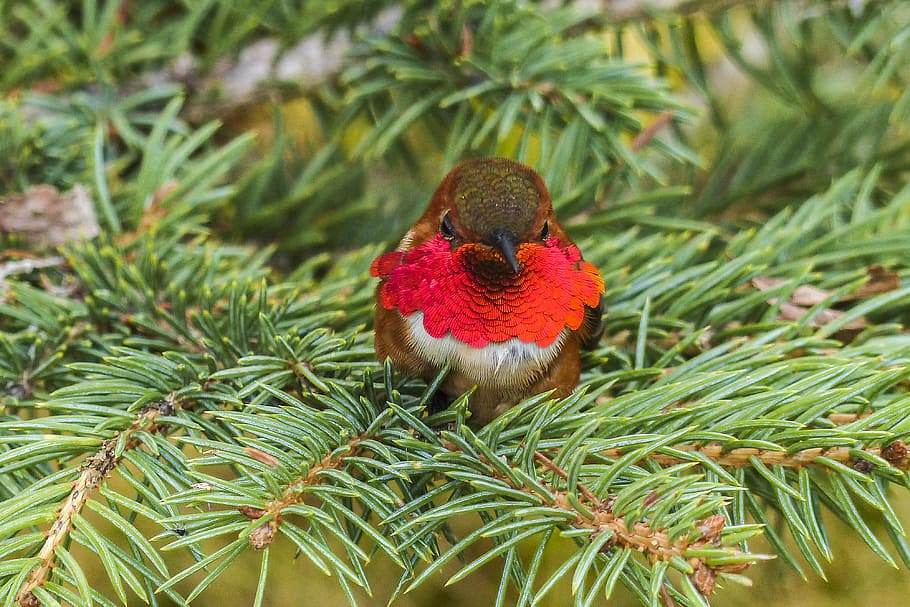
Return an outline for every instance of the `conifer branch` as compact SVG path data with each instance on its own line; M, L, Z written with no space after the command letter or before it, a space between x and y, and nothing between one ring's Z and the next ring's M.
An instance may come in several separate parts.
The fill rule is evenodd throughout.
M612 510L612 500L602 501L580 482L576 484L580 494L590 503L592 515L581 511L573 505L568 492L552 489L556 507L576 512L576 521L571 524L577 528L592 528L592 539L601 533L609 533L612 537L603 545L602 552L617 548L630 548L647 555L651 561L668 561L675 558L686 559L692 569L690 576L697 590L706 596L713 593L716 578L719 573L735 573L743 571L760 558L756 555L753 561L745 561L722 565L710 565L705 559L698 557L688 557L690 553L706 547L720 547L721 532L727 522L723 515L714 515L698 522L697 534L693 539L688 534L673 540L665 530L652 528L646 521L636 521L630 526L623 516L615 514ZM534 453L535 459L543 464L545 469L554 472L564 480L568 480L568 474L547 457L538 451ZM737 557L745 554L738 548L724 547L730 557Z
M785 451L771 451L755 448L737 448L726 450L721 444L698 445L676 445L671 449L683 452L694 452L725 467L739 468L751 466L754 458L769 466L780 466L798 470L805 467L831 468L828 461L835 461L862 471L870 471L874 466L870 460L854 456L855 449L841 447L805 449L789 454ZM898 439L885 447L861 447L862 451L872 456L879 457L901 472L910 471L910 459L906 445ZM684 463L699 463L699 459L682 457L659 452L648 454L647 460L655 462L662 466L672 466ZM623 450L618 448L600 452L606 457L618 459L624 455Z
M564 480L568 480L568 474L558 466L550 459L538 451L534 451L534 455L535 459L543 464L546 469L556 473ZM577 486L579 491L596 509L600 509L602 506L601 500L595 495L582 483L578 481Z
M269 602L277 546L287 540L334 586L333 604L378 590L370 558L378 553L402 574L391 603L470 552L481 553L450 578L452 583L482 570L499 589L496 604L533 604L571 579L574 605L602 605L620 580L641 603L704 607L719 574L735 575L766 556L750 554L743 541L764 534L774 554L800 574L807 566L821 575L835 554L831 516L887 565L910 564L900 500L910 467L910 336L908 139L908 16L904 3L708 0L577 3L395 1L185 3L162 10L156 3L88 2L77 12L44 0L0 4L0 79L9 94L0 99L0 204L37 185L67 191L83 183L104 229L94 240L67 243L57 257L15 234L0 259L0 601L18 607L142 602L192 604L240 558L262 558L255 606ZM582 358L582 388L566 399L530 398L479 430L463 424L466 400L425 416L433 389L376 366L368 326L372 310L370 262L401 234L440 173L464 158L495 155L526 161L543 174L560 218L605 280L607 338ZM227 143L215 119L220 114L236 128L268 135ZM566 539L566 558L552 568L551 546ZM160 547L140 519L162 526ZM281 103L271 127L250 114L265 114ZM197 575L202 579L186 596L175 588ZM188 550L195 562L168 561L176 550ZM836 87L816 76L837 72Z
M321 473L327 470L336 470L342 468L347 458L354 457L361 457L368 451L358 446L368 437L361 435L349 440L342 448L334 450L309 469L305 475L290 483L280 497L268 502L264 508L243 507L238 510L245 516L253 520L267 517L267 521L252 531L249 536L250 545L257 550L263 550L271 544L283 521L282 511L289 506L300 503L306 496L305 489L321 484L325 480ZM254 455L258 459L262 460L262 455Z
M0 264L0 297L9 289L6 282L7 277L23 274L27 274L39 269L42 269L62 266L65 262L64 258L60 256L52 256L47 258L29 257Z
M717 575L723 573L739 573L758 561L773 557L745 553L737 547L723 545L721 535L727 521L724 515L713 515L696 522L696 527L692 532L674 538L664 529L655 528L645 520L629 521L624 515L613 512L614 498L602 499L596 496L592 490L578 480L576 488L582 499L578 499L572 491L555 487L542 475L538 475L539 486L533 488L516 482L512 477L491 466L491 476L517 490L541 498L540 490L545 488L548 493L545 499L546 506L573 513L575 518L567 520L567 524L576 529L590 529L590 541L605 533L610 536L600 549L601 553L616 549L630 549L646 555L651 563L664 562L686 563L685 571L698 591L705 597L713 592ZM545 471L552 472L564 481L569 479L568 473L540 451L534 451L533 456L542 466ZM446 442L445 447L450 451L461 452L457 445ZM652 494L647 497L646 501L659 499Z
M15 603L21 607L37 607L40 603L34 592L36 588L45 584L56 560L56 549L66 541L72 528L75 516L79 514L93 493L105 481L121 462L124 453L137 447L142 444L134 435L138 432L157 433L161 428L156 420L161 415L172 415L176 406L173 393L163 401L145 408L137 417L129 428L123 431L123 437L116 435L104 441L96 453L88 458L79 477L73 484L73 488L57 512L56 518L47 533L47 537L38 555L40 562L30 573L27 579L16 595ZM122 440L122 452L116 453Z

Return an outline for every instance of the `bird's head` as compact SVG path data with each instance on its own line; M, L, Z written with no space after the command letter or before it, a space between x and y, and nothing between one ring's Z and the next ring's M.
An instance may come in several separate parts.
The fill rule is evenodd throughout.
M450 242L452 250L468 245L482 257L495 258L515 274L520 273L520 264L515 252L525 243L544 243L549 238L552 207L549 194L540 176L533 170L521 164L503 158L493 158L462 163L453 169L439 186L429 210L421 220L437 222L439 235Z

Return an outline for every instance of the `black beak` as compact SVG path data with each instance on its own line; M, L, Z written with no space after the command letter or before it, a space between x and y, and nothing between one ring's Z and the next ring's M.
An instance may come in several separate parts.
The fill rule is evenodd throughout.
M498 229L493 232L493 244L501 253L515 274L521 270L515 252L515 247L514 238L508 230L502 229Z

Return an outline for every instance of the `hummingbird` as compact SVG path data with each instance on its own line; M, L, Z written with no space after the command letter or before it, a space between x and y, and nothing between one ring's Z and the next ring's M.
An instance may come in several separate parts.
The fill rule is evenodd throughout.
M600 339L604 282L597 268L586 260L558 222L543 178L531 168L503 157L464 161L453 168L440 183L424 213L404 236L395 251L378 256L371 265L371 276L381 279L375 293L375 351L380 360L390 359L397 370L429 380L448 364L449 371L439 389L444 397L454 398L476 387L468 402L472 423L485 424L526 397L553 389L554 397L565 397L575 389L580 375L580 347L590 347Z

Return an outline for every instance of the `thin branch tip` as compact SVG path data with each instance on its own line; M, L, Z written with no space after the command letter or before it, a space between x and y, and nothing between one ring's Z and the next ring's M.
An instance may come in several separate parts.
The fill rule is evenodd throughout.
M73 521L88 501L93 491L100 487L122 460L124 452L136 448L143 443L133 436L138 430L154 433L160 429L155 419L161 414L161 404L155 403L144 409L124 432L127 437L123 444L123 452L117 454L119 434L105 440L94 454L86 458L79 477L72 484L72 488L62 505L58 508L55 519L46 535L46 539L38 555L40 563L32 569L16 596L15 603L20 607L31 607L40 604L33 591L46 583L51 572L55 565L57 547L63 545L72 529ZM172 393L168 401L173 401Z
M368 436L362 434L349 440L344 445L328 454L321 460L310 468L305 475L297 478L289 483L281 496L265 504L264 508L246 506L238 508L239 512L251 520L257 520L267 516L269 520L257 527L249 534L249 542L251 547L259 551L263 550L271 544L278 532L284 520L282 512L285 508L302 502L307 494L303 489L322 484L321 472L339 469L348 457L361 457L368 453L367 449L360 447L360 443L368 439ZM247 454L261 462L260 454L268 456L257 449L257 453Z
M753 457L768 466L780 466L797 470L808 467L830 468L830 460L849 466L861 471L872 471L876 467L874 463L861 457L856 457L853 453L856 449L847 447L809 448L792 453L747 447L726 450L720 443L703 444L684 444L674 445L672 449L680 452L697 454L702 457L711 460L724 467L739 468L752 466ZM859 448L864 452L884 459L900 472L910 471L910 461L907 445L898 439L885 447L863 446ZM652 461L664 467L674 466L685 463L700 464L699 459L660 452L654 452L645 456L644 460ZM601 451L601 455L617 460L625 454L623 450L618 448Z

